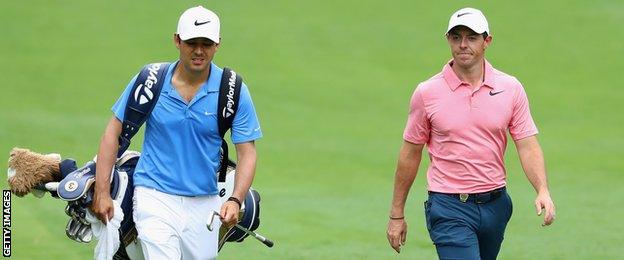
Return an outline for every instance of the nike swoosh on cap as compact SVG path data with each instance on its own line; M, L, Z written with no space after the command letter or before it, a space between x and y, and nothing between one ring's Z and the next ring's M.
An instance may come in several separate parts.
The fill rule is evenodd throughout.
M205 22L198 22L197 19L194 23L195 26L197 26L209 23L210 21L209 20Z
M469 12L465 12L467 13L462 13L457 15L457 17L460 17L468 14L472 14Z

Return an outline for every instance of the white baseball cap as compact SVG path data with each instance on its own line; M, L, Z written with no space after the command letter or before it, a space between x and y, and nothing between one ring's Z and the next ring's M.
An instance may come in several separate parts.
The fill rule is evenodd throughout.
M220 21L217 15L213 12L201 6L197 6L188 9L180 16L177 28L177 34L179 35L180 39L184 41L189 39L202 37L207 38L218 44L220 40Z
M448 28L446 32L447 33L452 29L457 26L463 25L469 28L475 32L479 34L486 33L490 34L489 26L486 18L482 12L478 9L472 8L466 7L468 8L463 8L455 12L450 18Z

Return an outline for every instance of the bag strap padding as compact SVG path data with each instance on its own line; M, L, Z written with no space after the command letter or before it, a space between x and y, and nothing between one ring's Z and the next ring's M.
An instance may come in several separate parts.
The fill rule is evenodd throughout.
M166 74L171 63L152 63L144 66L138 75L134 83L127 101L124 113L124 119L122 123L122 131L119 137L119 145L117 157L121 157L128 148L132 137L139 131L140 127L144 124L157 102L163 85Z
M223 73L220 84L217 112L219 131L222 141L221 149L222 151L219 171L218 182L225 182L227 171L227 166L234 164L229 158L228 153L228 145L224 138L227 131L231 129L234 118L238 108L242 83L242 77L234 71L229 68L225 67Z

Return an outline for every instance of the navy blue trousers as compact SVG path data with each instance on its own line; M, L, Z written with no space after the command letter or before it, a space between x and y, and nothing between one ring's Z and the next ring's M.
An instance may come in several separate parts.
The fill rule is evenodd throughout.
M476 201L471 197L463 203L458 196L438 193L429 193L429 197L424 206L427 226L431 239L435 245L440 259L496 259L502 243L506 226L511 217L513 209L511 198L504 189L499 197L488 202Z

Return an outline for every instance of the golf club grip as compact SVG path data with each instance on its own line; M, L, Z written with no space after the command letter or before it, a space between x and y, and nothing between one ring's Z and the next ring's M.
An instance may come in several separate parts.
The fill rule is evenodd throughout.
M238 224L235 225L235 226L249 235L253 236L255 238L264 244L268 247L273 247L274 243L273 241L262 236L252 231L245 228Z
M271 248L272 246L273 248L274 242L272 240L268 239L267 239L263 241L262 242L262 243Z
M270 240L272 239L269 239L255 232L251 231L248 232L255 237L257 239L264 244L269 247L273 247L273 241Z
M264 244L269 247L273 247L274 243L273 241L264 237L263 236L256 233L252 231L249 232L253 235L253 236Z

